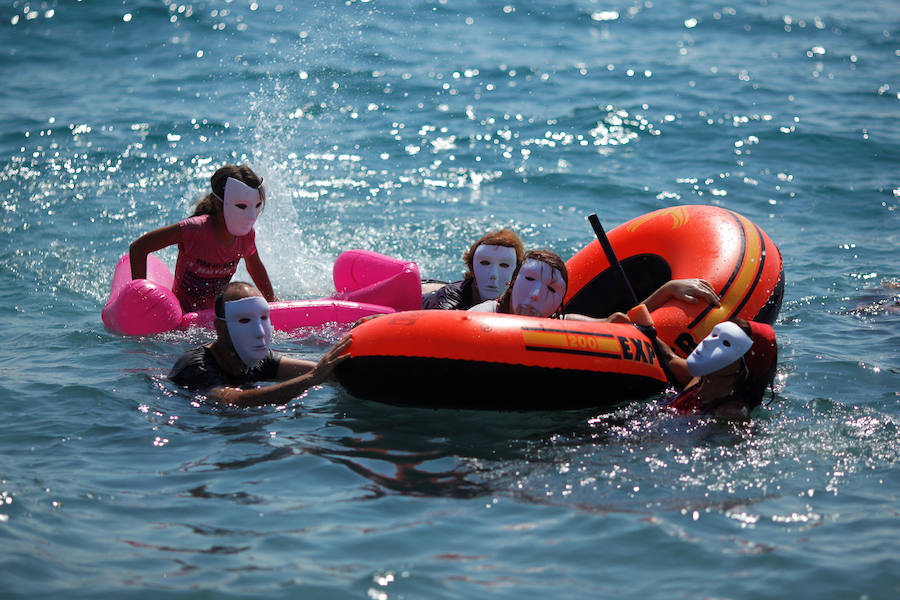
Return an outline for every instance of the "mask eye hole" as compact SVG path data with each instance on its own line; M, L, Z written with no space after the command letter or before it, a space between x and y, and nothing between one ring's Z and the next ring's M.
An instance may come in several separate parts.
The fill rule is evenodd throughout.
M729 347L730 347L731 344L730 343L728 340L724 340L723 343L724 346Z

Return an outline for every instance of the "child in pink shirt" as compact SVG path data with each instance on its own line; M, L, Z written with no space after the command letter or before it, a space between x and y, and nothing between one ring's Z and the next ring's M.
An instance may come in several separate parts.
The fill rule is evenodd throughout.
M246 165L226 165L215 172L210 180L212 191L199 201L192 217L144 234L132 243L129 250L132 279L146 278L146 257L150 253L177 243L179 251L174 276L173 290L185 312L195 311L212 307L216 295L229 282L242 258L254 283L268 302L276 300L269 277L255 246L255 233L253 226L265 203L265 191L261 179Z

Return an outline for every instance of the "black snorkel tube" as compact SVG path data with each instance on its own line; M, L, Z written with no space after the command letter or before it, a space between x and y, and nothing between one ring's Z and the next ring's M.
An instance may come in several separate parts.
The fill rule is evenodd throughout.
M620 262L617 257L605 232L596 214L592 213L587 217L611 267L614 267L621 282L630 295L634 306L641 304ZM657 336L656 330L651 321L650 325L643 325L633 324L636 328L649 338L654 348L660 365L669 383L674 386L679 386L678 382L674 377L669 368L668 355L660 351L661 343Z

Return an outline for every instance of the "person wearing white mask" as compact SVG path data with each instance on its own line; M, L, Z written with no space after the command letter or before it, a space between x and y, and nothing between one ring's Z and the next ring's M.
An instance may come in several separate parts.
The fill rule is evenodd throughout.
M198 202L192 217L146 233L133 242L129 249L132 279L146 279L147 254L177 244L179 250L172 289L185 312L211 308L216 295L233 276L241 259L256 286L268 302L276 300L268 274L256 248L254 225L265 205L265 189L261 178L245 165L226 165L215 172L210 179L211 191Z
M462 256L468 270L462 280L442 285L439 289L429 291L423 295L423 309L466 310L477 304L489 300L495 300L505 292L515 270L521 262L524 252L522 241L516 233L508 228L490 232L478 239ZM425 289L429 287L426 282Z
M560 317L560 309L568 286L568 274L565 264L557 254L546 250L533 250L526 253L522 262L514 273L512 282L504 294L497 299L491 299L478 304L468 310L475 312L494 312L539 317Z
M568 286L568 273L564 261L556 254L547 250L533 250L526 253L520 266L513 275L512 283L505 294L496 300L489 300L468 309L475 312L494 312L546 318L602 322L630 322L627 316L618 312L605 318L597 318L575 313L562 313L562 304ZM718 307L719 301L712 287L699 278L667 281L643 302L650 312L672 298L696 303L702 299Z
M686 359L680 358L668 347L662 346L664 354L661 359L667 360L669 370L683 387L682 391L663 400L663 405L681 414L703 414L729 418L747 418L761 402L766 389L772 386L777 369L777 343L774 330L770 325L734 317L715 326L707 337L703 339Z
M272 334L268 303L254 286L244 282L230 282L215 299L215 325L217 336L213 342L190 350L181 356L170 371L169 379L178 385L220 403L242 407L287 403L313 386L323 383L331 374L334 368L348 356L344 353L350 345L351 338L348 334L337 343L317 362L281 356L270 349ZM258 387L254 384L260 381L278 381L274 385Z

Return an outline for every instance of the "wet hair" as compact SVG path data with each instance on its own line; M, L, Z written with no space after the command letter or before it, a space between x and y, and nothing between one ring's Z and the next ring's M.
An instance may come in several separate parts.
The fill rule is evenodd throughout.
M253 188L259 189L263 182L262 178L255 174L248 165L229 165L219 168L210 178L211 191L197 201L192 217L207 214L216 214L219 205L215 202L216 198L223 200L226 181L230 177L240 181ZM265 192L264 187L260 194L265 207Z
M226 284L215 297L214 308L214 313L217 318L225 320L225 297L234 293L244 293L243 297L250 296L249 292L255 289L253 285L249 283L241 281L233 281Z
M471 245L471 247L462 256L467 268L464 278L469 279L474 278L474 254L478 247L483 244L490 245L510 247L515 249L517 265L521 264L525 253L523 243L519 236L512 230L508 228L504 228L499 230L490 232L484 235Z
M732 398L737 399L745 405L749 413L761 404L767 388L772 388L772 393L774 398L774 380L777 370L777 347L775 347L771 362L762 373L749 372L745 354L740 361L741 365L742 381L735 389ZM745 319L733 316L730 320L735 323L753 340L754 344L762 342L753 336L753 332L750 323Z
M539 261L544 263L559 271L568 290L568 272L565 263L560 256L553 252L545 249L529 250L524 256L517 266L510 281L510 284L499 300L499 312L504 313L510 313L512 308L511 305L511 296L512 290L521 267L527 260L531 259ZM549 317L552 318L557 318L561 313L562 305Z

